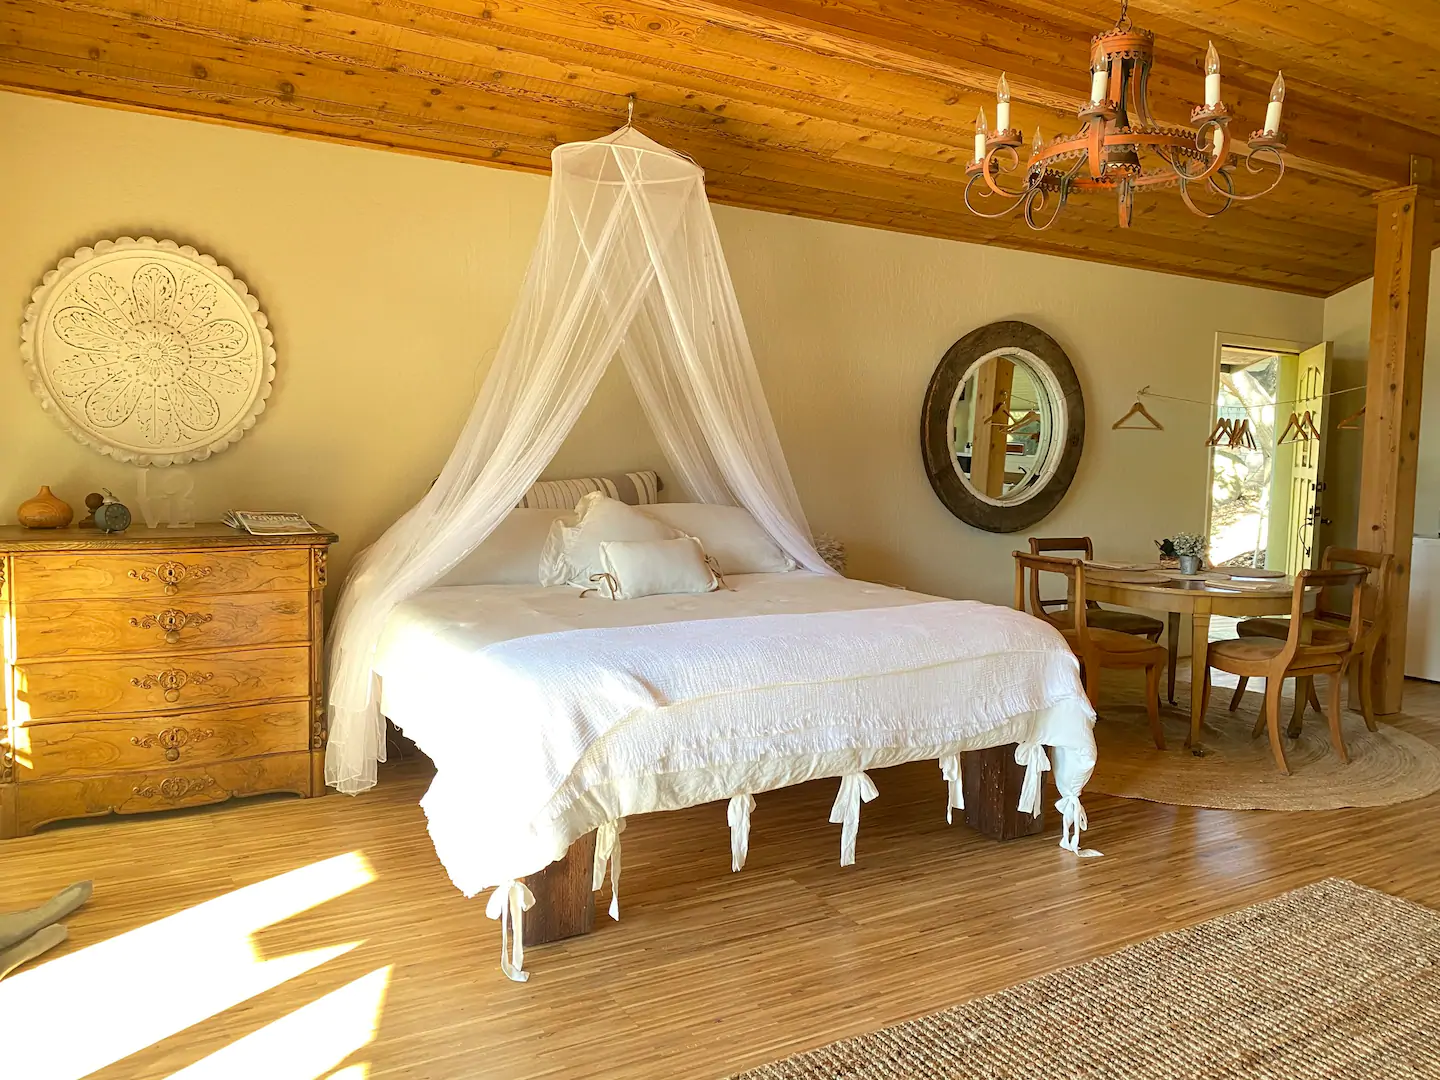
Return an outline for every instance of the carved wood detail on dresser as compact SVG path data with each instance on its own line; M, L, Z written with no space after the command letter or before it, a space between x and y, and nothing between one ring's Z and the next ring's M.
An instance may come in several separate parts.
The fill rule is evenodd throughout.
M258 538L216 523L185 529L138 529L115 535L88 529L33 530L0 525L0 613L3 617L3 692L0 696L0 839L21 836L55 820L201 805L264 792L324 793L323 609L327 548L337 537L327 533Z

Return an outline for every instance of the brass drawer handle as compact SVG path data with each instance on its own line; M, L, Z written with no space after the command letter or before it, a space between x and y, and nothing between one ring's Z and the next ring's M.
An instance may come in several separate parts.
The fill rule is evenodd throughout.
M164 586L164 594L171 595L178 593L180 584L189 577L200 580L211 575L211 568L200 566L189 566L175 561L167 561L159 564L152 569L133 569L128 572L128 578L146 583L153 579L160 581Z
M215 733L210 729L188 729L176 726L164 729L158 733L131 737L132 744L141 748L149 748L157 745L164 750L165 759L173 762L179 759L181 749L187 746L199 744L213 737Z
M168 608L153 615L129 618L130 625L142 629L149 629L157 626L163 630L165 643L176 644L180 642L180 632L184 629L202 625L211 621L214 617L210 614L188 613L180 609Z
M205 776L200 778L172 777L164 779L158 786L151 784L133 788L133 794L142 798L150 799L159 798L169 801L176 801L201 792L217 785L213 777Z
M190 684L200 685L209 681L214 677L212 672L191 672L177 668L162 671L157 674L131 678L132 685L144 689L150 689L159 686L164 691L164 697L167 702L178 701L181 689Z

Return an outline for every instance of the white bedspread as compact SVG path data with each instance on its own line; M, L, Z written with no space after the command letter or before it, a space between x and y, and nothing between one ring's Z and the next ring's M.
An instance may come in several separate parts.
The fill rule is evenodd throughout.
M388 624L377 658L384 712L431 756L439 770L424 803L436 849L455 883L467 894L535 872L561 856L576 837L625 815L741 796L809 780L1015 742L1053 747L1055 777L1062 796L1075 801L1094 766L1093 714L1084 698L1074 657L1056 631L1020 613L973 602L949 601L867 583L796 573L731 577L732 592L613 601L563 588L484 586L431 589L399 607ZM945 806L945 787L937 773L937 812Z

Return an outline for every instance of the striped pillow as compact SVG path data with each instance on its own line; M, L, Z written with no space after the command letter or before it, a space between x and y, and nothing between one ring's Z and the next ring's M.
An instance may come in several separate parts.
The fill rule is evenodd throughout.
M598 491L613 499L632 505L654 504L663 485L655 471L630 472L616 478L603 476L551 481L540 481L531 486L518 504L518 508L539 509L572 510L584 495Z

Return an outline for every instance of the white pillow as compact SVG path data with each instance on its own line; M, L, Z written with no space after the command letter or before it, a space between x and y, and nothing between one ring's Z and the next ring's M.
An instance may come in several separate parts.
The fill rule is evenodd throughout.
M608 541L600 543L599 552L602 571L591 585L612 599L622 600L661 594L693 594L714 591L720 582L707 563L703 544L693 537L684 536L675 539L636 542Z
M567 584L582 588L592 588L591 575L602 571L599 548L601 543L609 541L636 542L674 539L679 536L679 532L634 507L607 497L602 492L593 492L582 497L576 507L576 514L557 518L552 525L539 561L539 582L545 586Z
M450 586L496 584L536 584L539 579L540 556L550 529L558 515L554 510L518 509L512 511L480 545L437 582L437 586Z
M723 574L772 573L794 571L798 565L770 537L745 508L715 504L691 503L663 503L644 507L644 512L687 535L696 537L701 541L707 554L715 560Z

